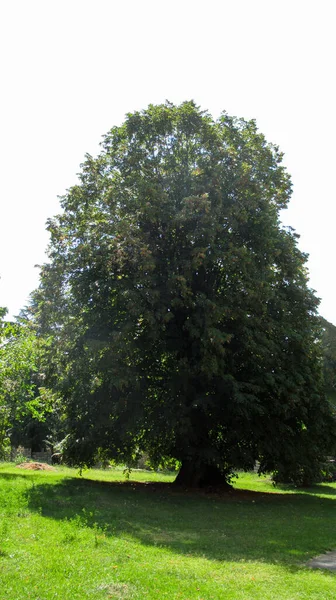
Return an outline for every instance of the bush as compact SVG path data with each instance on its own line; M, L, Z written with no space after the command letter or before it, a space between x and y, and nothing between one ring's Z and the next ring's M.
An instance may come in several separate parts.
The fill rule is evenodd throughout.
M322 482L332 482L336 481L336 460L333 458L329 458L323 467L322 472Z

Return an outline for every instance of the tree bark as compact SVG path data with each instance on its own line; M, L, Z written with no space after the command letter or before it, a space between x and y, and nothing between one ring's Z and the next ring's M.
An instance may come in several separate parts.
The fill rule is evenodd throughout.
M179 486L190 488L219 488L223 491L229 491L233 489L231 485L227 481L225 475L214 465L202 464L188 460L190 461L182 461L182 465L174 483Z

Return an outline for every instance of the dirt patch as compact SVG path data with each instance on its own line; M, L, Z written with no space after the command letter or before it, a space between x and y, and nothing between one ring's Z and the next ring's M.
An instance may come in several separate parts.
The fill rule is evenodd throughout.
M51 466L45 463L35 462L25 462L15 466L18 468L29 470L41 470L54 471L55 469Z

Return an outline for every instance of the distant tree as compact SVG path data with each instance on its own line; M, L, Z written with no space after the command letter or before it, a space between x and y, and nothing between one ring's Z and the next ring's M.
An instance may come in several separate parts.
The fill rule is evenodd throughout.
M172 458L182 463L177 482L194 487L228 481L235 468L249 469L259 459L262 471L275 470L298 482L306 480L335 442L335 420L323 390L321 352L318 337L317 300L307 285L306 256L297 247L297 234L280 224L279 211L287 206L292 188L277 147L267 143L254 122L233 118L224 113L215 121L191 102L176 106L168 103L128 115L123 126L113 128L104 138L101 154L95 159L87 155L80 174L80 182L62 198L63 213L48 222L50 235L49 263L42 267L40 288L34 293L32 309L41 334L52 337L50 363L53 367L53 384L63 395L68 427L67 457L75 464L91 464L98 450L115 459L129 463L140 451L147 451L156 464Z
M43 386L44 374L43 369L45 344L44 340L37 338L31 324L27 322L18 322L12 323L2 321L0 348L0 446L2 453L12 445L16 446L24 444L34 450L38 450L44 437L48 434L50 428L45 420L54 412L55 394Z
M0 459L4 456L9 442L8 438L7 427L8 429L7 412L6 407L2 399L1 373L0 369ZM0 307L0 349L2 348L4 341L4 329L5 325L4 322L4 318L7 313L7 309L3 307Z

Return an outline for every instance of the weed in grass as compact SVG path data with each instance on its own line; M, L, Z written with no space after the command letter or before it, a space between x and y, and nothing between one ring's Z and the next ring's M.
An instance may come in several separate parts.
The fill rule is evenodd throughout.
M71 544L77 540L78 539L76 534L72 531L66 531L63 536L62 541L65 544Z
M106 543L106 534L107 526L101 527L99 527L98 523L94 523L93 525L94 537L94 544L96 548L100 545Z
M6 544L9 540L9 517L5 515L5 516L2 517L2 520L0 524L0 557L4 557L7 556L7 551L6 553L5 546Z
M86 520L80 515L76 515L75 517L69 518L66 517L62 524L62 532L63 530L62 543L65 544L71 544L75 542L80 540L82 530L86 527Z
M9 527L8 518L5 517L2 521L0 528L0 541L2 542L7 540L8 539Z
M78 514L71 518L69 521L73 526L79 529L80 529L87 526L87 518L85 513L85 509L82 509L82 514Z

